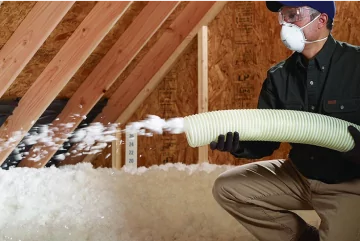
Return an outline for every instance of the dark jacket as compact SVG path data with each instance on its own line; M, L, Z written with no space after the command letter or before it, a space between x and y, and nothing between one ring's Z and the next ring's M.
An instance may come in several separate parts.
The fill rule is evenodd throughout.
M330 35L323 48L313 59L307 62L301 54L295 52L287 59L269 69L261 90L258 103L258 109L288 109L319 113L351 122L360 125L360 48L346 43L337 41ZM360 177L360 166L344 159L341 152L310 145L290 143L292 147L290 151L289 156L302 174L308 178L322 181L328 183L338 183ZM247 158L260 158L271 155L280 145L280 143L264 142L245 142ZM233 155L240 157L240 152Z

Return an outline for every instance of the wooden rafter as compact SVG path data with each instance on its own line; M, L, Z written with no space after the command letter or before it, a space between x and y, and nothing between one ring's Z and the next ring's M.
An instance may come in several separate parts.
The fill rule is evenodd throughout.
M198 112L203 113L208 111L208 27L203 25L198 34ZM208 146L206 145L198 148L198 155L199 159L198 162L200 163L208 161Z
M92 10L57 54L47 66L35 82L24 95L15 109L13 113L0 128L0 138L3 140L13 136L17 131L22 131L12 143L10 147L8 147L0 152L0 164L2 164L20 141L30 129L34 121L38 119L76 72L83 63L131 4L131 2L98 2Z
M87 115L104 94L111 86L143 47L150 39L168 17L180 2L158 1L155 2L149 2L146 6L122 35L110 50L74 94L56 120L52 124L53 127L58 127L58 131L54 131L54 138L58 137L56 144L60 146L64 143L64 139L60 136L71 133L82 122L82 116ZM53 148L39 144L35 144L31 149L28 156L21 161L19 166L40 167L45 166L57 150ZM43 154L41 160L37 162L31 160L32 155L36 155L35 150L39 150ZM72 127L66 129L60 128L60 125L72 122ZM78 117L74 117L75 113Z
M165 32L120 86L111 97L101 113L95 118L94 122L109 123L115 123L125 111L129 111L125 114L129 117L158 84L165 75L177 58L198 32L201 26L206 25L217 15L227 2L217 2L190 2L183 10L170 26L167 32ZM85 161L83 156L74 158L69 156L59 165L64 165L70 163L74 164L82 161L90 162L96 155L87 155ZM124 123L125 119L121 121Z
M50 34L55 28L65 15L74 3L74 1L65 2L53 2L38 2L22 22L11 37L5 44L0 51L0 97L4 96L3 95L21 72L26 65L35 54Z

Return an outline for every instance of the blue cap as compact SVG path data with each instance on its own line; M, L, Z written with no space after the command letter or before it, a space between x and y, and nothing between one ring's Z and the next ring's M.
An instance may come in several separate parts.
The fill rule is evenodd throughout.
M303 6L307 6L312 8L315 9L321 13L326 13L330 19L334 19L336 11L335 1L266 1L266 5L269 10L273 12L277 12L282 6L299 7Z

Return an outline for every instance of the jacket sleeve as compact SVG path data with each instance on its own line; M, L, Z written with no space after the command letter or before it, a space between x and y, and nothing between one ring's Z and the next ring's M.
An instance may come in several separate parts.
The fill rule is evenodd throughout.
M280 147L280 142L253 141L245 141L241 142L241 135L240 138L240 146L243 146L238 151L230 153L238 158L259 159L263 157L272 155L273 152ZM259 97L258 102L257 109L279 109L278 99L276 97L276 92L274 87L271 81L271 78L268 74L268 78L266 78L262 86Z

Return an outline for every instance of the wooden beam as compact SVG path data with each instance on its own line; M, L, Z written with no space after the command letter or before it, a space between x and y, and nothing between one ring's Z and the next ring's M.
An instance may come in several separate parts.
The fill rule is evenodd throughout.
M121 169L121 160L122 162L121 152L121 133L119 129L119 133L118 131L115 136L116 138L116 139L112 144L112 167L115 169Z
M41 46L65 15L74 3L74 1L65 2L59 1L40 2L35 5L10 38L0 50L0 98L5 93L26 65L35 54Z
M58 117L59 120L54 120L52 127L58 127L58 131L54 131L54 136L59 138L55 145L60 146L64 143L64 138L61 137L74 131L76 127L82 122L82 116L87 115L96 104L126 68L139 52L155 33L159 29L162 24L175 9L180 2L158 1L149 2L114 45L102 59L92 72L77 90ZM37 144L31 148L28 156L21 161L19 166L40 167L44 167L54 154L58 151L54 148ZM35 150L40 150L43 154L40 162L34 162L32 159ZM71 122L73 127L65 129L59 127ZM78 117L74 117L75 113Z
M203 113L208 111L208 27L203 25L198 34L198 112ZM199 163L208 162L208 146L206 145L198 148L198 153Z
M38 119L41 115L56 97L62 89L81 66L92 52L130 5L132 2L98 2L96 5L53 59L21 99L17 107L12 114L4 123L0 129L0 138L5 140L12 136L14 132L22 131L22 133L18 133L17 138L12 144L12 146L5 149L0 152L0 164L2 164L16 146L30 129L34 121Z
M198 31L202 25L199 25L203 22L205 26L209 22L219 13L226 3L225 1L218 1L209 11L204 17L203 19L184 40L155 75L151 79L146 85L118 117L116 122L121 123L126 123L131 117L141 104L152 92L158 85L184 50L198 32Z
M226 3L221 1L207 2L199 2L189 2L188 4L174 21L169 28L161 37L124 81L111 97L101 113L95 118L94 122L109 123L119 122L124 123L134 112L146 98L156 87L174 63L178 57L198 32L201 26L206 25L217 15ZM91 162L97 155L87 155L85 159L82 156L75 158L68 156L65 163Z

